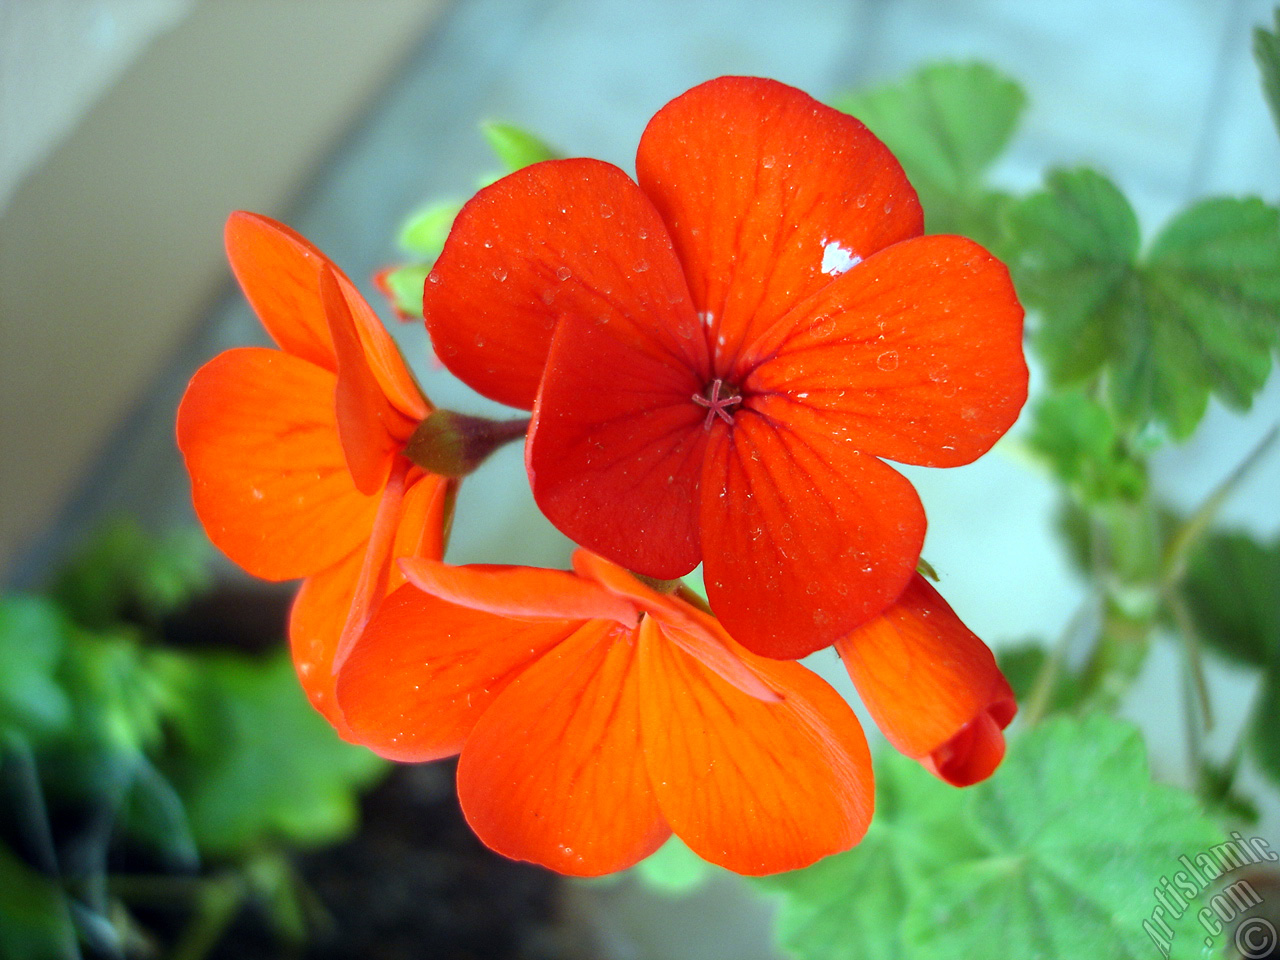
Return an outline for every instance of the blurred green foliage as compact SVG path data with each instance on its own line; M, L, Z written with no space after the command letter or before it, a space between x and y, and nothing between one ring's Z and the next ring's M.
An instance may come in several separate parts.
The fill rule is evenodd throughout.
M123 845L151 851L156 863L183 876L218 863L217 873L188 885L194 924L210 891L238 890L235 906L251 891L289 890L288 850L340 840L356 825L356 793L386 769L382 761L362 749L343 743L303 697L282 643L260 657L220 650L176 648L165 643L164 621L211 587L210 547L200 534L187 530L157 537L124 520L110 523L57 575L47 596L5 596L0 606L0 741L4 788L0 799L0 873L0 955L19 957L78 956L77 939L112 952L132 930L127 892L137 877L106 874L108 852ZM297 913L296 897L274 896L282 908ZM279 927L297 931L297 922L277 918ZM268 873L279 881L263 886Z

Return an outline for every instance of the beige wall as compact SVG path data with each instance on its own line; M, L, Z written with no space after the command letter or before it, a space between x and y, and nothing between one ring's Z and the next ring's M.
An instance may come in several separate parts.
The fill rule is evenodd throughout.
M14 553L52 516L101 444L211 301L225 275L220 242L221 223L232 208L279 212L352 119L427 29L442 0L202 0L174 28L152 40L54 151L18 186L0 220L0 575Z

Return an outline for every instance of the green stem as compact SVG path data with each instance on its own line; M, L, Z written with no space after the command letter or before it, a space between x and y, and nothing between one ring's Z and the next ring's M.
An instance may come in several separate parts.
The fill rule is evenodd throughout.
M1033 727L1044 718L1050 706L1067 653L1090 614L1095 613L1096 599L1090 596L1082 602L1063 629L1037 675L1027 701L1022 717L1023 723Z
M1183 523L1170 540L1162 562L1162 586L1173 584L1182 578L1188 554L1215 519L1223 504L1280 437L1280 425L1275 425L1246 457L1210 494L1193 514Z

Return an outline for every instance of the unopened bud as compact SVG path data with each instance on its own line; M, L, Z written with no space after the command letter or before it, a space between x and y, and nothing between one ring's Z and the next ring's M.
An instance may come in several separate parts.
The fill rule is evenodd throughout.
M529 423L528 419L497 421L437 408L424 419L406 445L404 453L411 461L434 474L447 477L463 477L469 475L496 450L507 443L525 437Z

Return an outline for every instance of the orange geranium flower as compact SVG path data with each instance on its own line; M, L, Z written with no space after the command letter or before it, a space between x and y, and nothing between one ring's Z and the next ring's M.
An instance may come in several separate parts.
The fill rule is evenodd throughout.
M453 567L427 560L400 560L410 582L387 598L339 671L336 695L356 740L395 760L425 761L461 753L457 776L462 811L477 834L492 850L572 875L598 875L626 868L656 850L673 831L703 858L743 874L760 874L799 868L856 843L867 829L874 801L869 752L857 719L842 697L802 665L757 657L736 644L714 619L678 597L659 593L604 559L579 550L571 572L513 567Z
M378 602L404 580L391 560L403 556L441 557L451 481L426 472L402 455L405 445L431 409L377 317L352 284L319 250L289 228L257 214L236 212L227 221L225 236L229 262L246 296L279 349L252 347L221 352L194 375L178 411L177 439L191 477L195 509L211 541L248 572L268 580L306 578L292 608L289 629L292 653L303 685L313 703L345 736L349 734L333 699L333 669Z
M1012 721L1017 709L1013 692L986 645L966 627L932 585L916 573L899 599L886 612L835 643L843 662L871 716L892 745L907 756L921 761L932 773L955 786L967 786L989 777L1005 755L1004 729Z
M920 205L898 162L862 123L780 83L754 78L720 78L693 89L660 110L645 130L637 154L638 185L613 165L581 158L530 165L480 192L462 211L425 287L425 315L438 355L451 370L481 393L533 411L526 461L535 498L550 520L577 542L649 577L676 578L703 562L710 604L729 632L747 648L769 657L794 658L826 646L887 608L907 587L924 540L925 514L913 486L884 460L939 467L966 464L984 453L1013 423L1026 398L1027 372L1022 349L1023 314L1004 266L975 243L955 236L923 236Z

